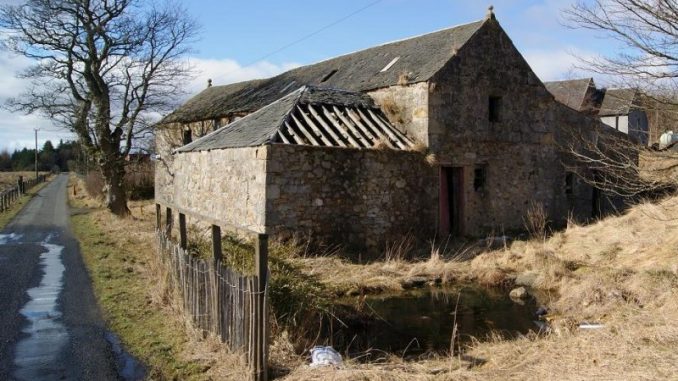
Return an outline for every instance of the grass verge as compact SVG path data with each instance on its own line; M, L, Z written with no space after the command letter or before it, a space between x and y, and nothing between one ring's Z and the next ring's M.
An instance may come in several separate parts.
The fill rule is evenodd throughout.
M182 321L180 309L173 303L173 299L164 286L166 278L155 255L153 226L144 222L144 215L152 212L151 203L131 203L132 217L121 219L110 214L95 201L85 196L82 184L71 178L71 183L79 187L76 197L70 194L69 201L73 211L71 219L72 228L80 243L82 254L93 282L96 296L108 326L120 337L128 351L145 363L149 369L148 379L202 380L221 379L243 379L244 363L240 356L230 353L213 338L202 338Z

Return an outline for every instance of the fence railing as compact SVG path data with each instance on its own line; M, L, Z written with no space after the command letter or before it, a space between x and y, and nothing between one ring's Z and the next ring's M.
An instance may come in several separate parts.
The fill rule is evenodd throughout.
M165 226L162 226L161 207L156 203L158 252L162 261L170 269L172 286L179 291L187 318L198 328L216 335L232 349L244 353L252 370L252 378L258 381L267 379L268 336L268 307L267 288L268 280L267 253L268 247L266 234L255 233L255 275L246 276L222 264L221 231L220 226L212 224L213 260L205 260L192 255L187 251L186 212L179 212L179 243L172 242L171 235L174 219L172 213L173 208L167 207Z
M4 212L10 209L11 206L19 200L22 195L26 193L26 191L36 185L45 181L46 179L46 175L40 175L36 178L31 179L27 180L23 180L20 176L16 186L3 190L0 194L0 212Z

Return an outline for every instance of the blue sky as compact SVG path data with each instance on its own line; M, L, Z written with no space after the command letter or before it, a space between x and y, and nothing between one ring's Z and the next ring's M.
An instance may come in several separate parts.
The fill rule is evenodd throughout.
M394 40L410 37L483 18L490 4L494 5L496 17L538 75L544 81L577 77L587 74L572 69L576 60L575 55L589 57L599 53L611 53L615 47L609 40L592 35L590 31L568 29L561 24L561 10L571 5L575 0L499 0L491 1L433 0L343 0L339 1L297 0L293 1L255 0L246 1L184 0L187 10L201 25L200 41L194 46L195 51L190 59L196 71L195 79L187 86L188 93L196 93L204 87L208 78L212 78L215 85L274 75L288 69ZM73 138L67 132L56 130L48 121L35 116L16 115L0 109L0 149L15 149L33 145L33 128L40 128L40 145L46 139ZM13 75L27 63L23 60L0 51L0 101L22 90L24 84ZM0 0L0 4L16 3L20 0Z

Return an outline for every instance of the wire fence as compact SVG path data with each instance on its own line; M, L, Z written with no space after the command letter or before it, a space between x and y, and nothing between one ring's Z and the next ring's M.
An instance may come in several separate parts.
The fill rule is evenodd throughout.
M3 190L0 194L0 212L4 212L9 210L13 204L15 204L27 190L42 182L46 181L46 175L40 175L36 178L25 180L19 179L16 186Z
M255 375L263 373L261 368L266 366L264 354L267 350L266 319L268 309L266 286L262 290L257 276L246 276L222 265L220 261L209 261L192 256L178 244L171 241L163 231L157 230L158 252L162 261L170 270L172 286L179 291L187 318L198 328L216 335L232 349L244 352Z

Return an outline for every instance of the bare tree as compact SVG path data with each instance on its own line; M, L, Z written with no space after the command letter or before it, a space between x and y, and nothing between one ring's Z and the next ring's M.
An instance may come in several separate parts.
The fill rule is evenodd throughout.
M674 0L589 0L576 3L563 13L570 27L588 29L598 32L619 42L625 48L616 54L585 60L586 68L595 72L608 75L623 82L627 86L639 88L648 94L655 94L661 97L663 101L675 104L678 86L678 3Z
M565 155L563 163L568 171L576 174L587 183L606 194L629 199L633 199L664 194L675 190L678 185L678 154L672 151L658 152L649 150L627 135L601 124L597 127L581 126L565 128L560 131L559 148Z
M19 75L32 82L29 90L8 102L10 109L31 113L42 113L63 127L76 133L85 149L96 159L105 183L104 190L106 206L115 214L124 215L128 213L127 198L123 183L126 159L136 140L149 134L155 116L172 108L182 85L190 73L184 57L196 35L197 25L184 9L171 2L146 2L139 0L27 0L18 5L6 5L0 8L0 26L3 30L2 46L13 52L32 59L34 64Z
M589 0L578 2L563 12L569 27L588 29L620 42L622 49L618 53L589 59L581 59L582 68L604 75L619 86L636 88L643 94L634 101L634 106L644 109L654 124L664 121L677 119L673 115L678 108L678 3L674 0ZM586 133L571 133L567 149L584 170L579 173L590 184L607 192L627 197L658 193L674 189L677 183L678 158L674 152L656 152L648 150L622 135L610 132L599 134L593 139L586 139ZM664 130L654 131L655 138Z

